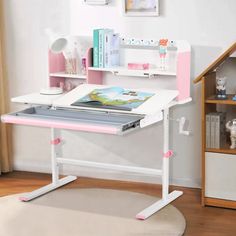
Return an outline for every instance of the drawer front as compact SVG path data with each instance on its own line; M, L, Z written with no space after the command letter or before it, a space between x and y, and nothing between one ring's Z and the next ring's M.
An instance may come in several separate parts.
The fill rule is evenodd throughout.
M18 112L2 116L1 119L3 122L8 123L33 126L65 129L91 132L113 134L122 134L135 129L139 127L142 116L125 114L114 114L103 112L95 112L80 110L73 111L69 110L57 110L51 109L47 107L32 107Z
M236 155L216 153L205 152L205 158L206 156L205 162L206 166L205 171L205 196L207 197L223 199L228 200L236 200Z

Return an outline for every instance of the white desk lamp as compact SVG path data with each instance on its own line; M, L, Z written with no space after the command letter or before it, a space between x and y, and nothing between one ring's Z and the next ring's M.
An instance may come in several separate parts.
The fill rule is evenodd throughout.
M64 51L68 44L68 42L67 38L62 36L58 35L51 30L52 29L47 28L46 30L45 28L45 32L49 39L49 48L52 52L56 54L61 53ZM59 87L48 87L40 90L40 94L47 95L56 95L61 94L63 93L63 89Z

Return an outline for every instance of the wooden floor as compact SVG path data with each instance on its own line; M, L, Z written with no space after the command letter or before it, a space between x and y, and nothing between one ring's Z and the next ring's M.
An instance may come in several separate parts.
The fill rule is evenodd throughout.
M187 226L185 234L187 236L236 236L236 210L232 210L212 207L202 207L200 204L200 189L180 188L179 186L177 189L184 191L184 195L172 203L175 206L184 214L187 222ZM14 173L4 174L0 176L0 196L24 192L33 190L47 184L51 181L50 175L44 174L24 172L12 172ZM158 185L126 182L85 178L79 178L78 180L65 186L64 188L91 188L95 187L104 188L120 189L144 193L155 196L160 196L161 192L161 187ZM171 188L176 190L175 186Z

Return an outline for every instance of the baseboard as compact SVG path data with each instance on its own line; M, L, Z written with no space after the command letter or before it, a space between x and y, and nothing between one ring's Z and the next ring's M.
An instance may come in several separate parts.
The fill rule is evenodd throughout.
M170 181L172 185L185 187L194 188L201 188L201 180L200 178L196 179L182 178L172 178Z
M88 168L84 168L69 166L64 166L60 169L60 173L64 175L74 175L84 177L98 178L105 179L122 180L139 182L148 183L161 184L161 177L155 177L137 174L124 172L104 171L100 169ZM13 166L14 170L20 171L24 171L42 173L51 173L50 165L43 163L37 163L37 165L33 162L29 162L15 161ZM200 188L201 184L200 179L175 178L170 178L170 184L172 185L185 187L196 188Z

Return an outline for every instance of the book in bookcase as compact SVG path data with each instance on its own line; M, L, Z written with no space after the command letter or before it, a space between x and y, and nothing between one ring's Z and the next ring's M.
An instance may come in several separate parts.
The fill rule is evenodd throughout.
M224 145L226 138L225 126L226 120L226 113L222 112L213 112L215 113L210 113L206 114L206 148L220 148Z
M211 117L210 122L210 144L211 148L215 148L215 113L211 113L210 116Z
M226 120L226 113L220 112L222 113L217 113L217 115L215 115L215 148L220 148L222 147L224 143L226 138L226 134L225 130L226 130L225 126Z
M210 126L211 122L211 116L212 115L208 114L206 116L206 148L211 148L211 124Z

